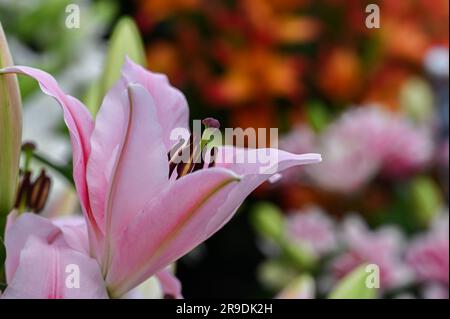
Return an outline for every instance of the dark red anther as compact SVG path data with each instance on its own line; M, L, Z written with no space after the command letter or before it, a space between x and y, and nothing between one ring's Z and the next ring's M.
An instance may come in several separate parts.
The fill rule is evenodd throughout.
M34 151L36 149L36 145L32 142L24 142L22 145L22 150L25 151Z
M32 183L31 176L31 171L26 171L23 175L19 184L18 192L16 196L16 199L14 207L17 209L24 209L28 211L32 211L38 214L44 208L46 203L49 196L51 186L51 182L50 178L46 175L45 170L42 170L38 178Z
M26 199L27 194L31 186L31 172L27 171L26 171L20 181L15 203L14 207L17 209L21 206L22 202Z
M219 129L220 127L220 123L217 119L210 117L209 117L202 120L202 124L206 126L204 127L210 128L214 128Z
M192 133L187 144L182 140L174 146L168 154L169 164L169 179L175 170L177 171L177 179L201 169L205 167L204 154L209 148L205 146L213 140L213 136L210 137L210 141L201 140L199 136L194 136ZM220 129L220 122L213 118L206 118L201 122L208 128L213 128ZM211 150L211 160L208 167L214 166L214 159L217 152L217 147L213 147ZM186 151L189 157L185 159Z
M172 148L168 153L169 167L169 179L172 174L178 163L179 159L183 152L183 147L185 143L185 140L181 138L179 142L175 145Z
M197 163L194 164L192 168L191 172L194 172L203 168L204 167L204 163L202 159L201 162Z
M41 173L34 183L31 186L30 190L27 195L27 207L28 207L35 212L38 213L44 208L48 198L50 190L51 182L49 177L45 174L45 170L42 170Z

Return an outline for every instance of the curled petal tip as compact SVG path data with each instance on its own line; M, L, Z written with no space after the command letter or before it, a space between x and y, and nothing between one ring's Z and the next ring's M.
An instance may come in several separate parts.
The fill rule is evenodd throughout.
M305 154L302 154L298 155L299 157L306 158L310 159L311 163L318 163L322 162L322 158L321 154L315 153L309 153Z

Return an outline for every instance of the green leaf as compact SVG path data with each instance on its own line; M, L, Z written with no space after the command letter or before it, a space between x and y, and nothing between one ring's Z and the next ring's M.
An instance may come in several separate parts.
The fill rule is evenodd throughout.
M21 145L22 123L22 107L20 93L16 75L10 74L0 74L0 227L4 226L6 217L12 208L14 203L17 189L19 170L19 165ZM0 23L0 68L13 65L12 59L4 33ZM0 237L3 235L3 228L0 231Z
M91 113L95 116L99 109L103 97L106 93L119 78L121 69L126 56L127 56L135 62L143 66L146 65L145 51L140 34L133 20L128 17L122 17L119 21L113 31L110 39L107 56L102 75L99 81L93 84L93 87L89 89L85 101Z
M308 121L311 126L316 132L320 132L321 131L327 126L330 121L330 116L327 109L326 105L319 101L312 101L307 104L307 115Z
M366 282L371 273L366 271L367 264L363 264L355 269L341 280L331 292L328 298L331 299L372 299L376 298L377 294L377 288L369 288Z

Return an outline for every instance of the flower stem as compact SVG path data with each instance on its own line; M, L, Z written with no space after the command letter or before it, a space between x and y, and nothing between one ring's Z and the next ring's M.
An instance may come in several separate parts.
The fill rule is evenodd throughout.
M72 172L71 165L59 165L54 163L50 160L48 159L44 156L35 152L33 154L33 158L42 164L43 164L49 167L57 172L61 175L73 186L75 186L72 175Z

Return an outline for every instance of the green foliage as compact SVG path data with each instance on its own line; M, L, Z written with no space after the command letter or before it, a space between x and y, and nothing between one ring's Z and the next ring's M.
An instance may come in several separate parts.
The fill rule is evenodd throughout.
M285 224L284 217L280 209L272 203L266 202L260 202L254 206L251 217L253 226L259 232L261 236L272 241L277 244L280 249L282 259L290 264L299 271L303 271L313 269L317 262L317 259L313 253L306 247L298 243L295 243L285 236Z
M319 101L312 101L307 104L307 111L308 119L309 123L313 129L317 132L321 131L327 126L330 121L330 116L327 109L326 105Z
M412 201L412 206L415 219L416 222L419 227L427 227L435 216L439 213L443 201L438 185L434 181L434 180L427 176L419 176L414 178L410 186L410 197Z

